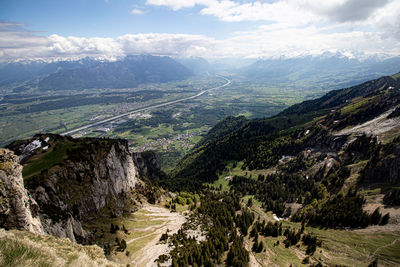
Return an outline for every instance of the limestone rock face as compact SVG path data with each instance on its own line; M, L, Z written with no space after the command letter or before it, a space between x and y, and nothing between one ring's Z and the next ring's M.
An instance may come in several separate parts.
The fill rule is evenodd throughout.
M95 220L101 216L119 216L126 212L131 212L135 210L135 194L141 194L155 203L159 196L158 191L152 187L136 186L137 178L154 179L163 174L153 153L136 154L129 152L127 140L113 139L87 138L76 139L52 134L39 134L30 139L17 141L9 145L9 148L22 157L26 175L24 182L21 173L22 167L18 162L18 157L10 150L1 150L0 161L0 218L1 226L8 228L26 229L37 233L43 233L63 238L68 238L72 241L83 244L92 244L94 234L85 228L85 223ZM32 166L36 167L33 172Z
M40 223L40 232L63 238L68 238L72 241L83 244L92 243L93 233L84 228L85 223L100 216L118 216L135 209L133 196L136 182L140 174L133 155L129 150L127 141L118 139L83 138L77 139L51 134L40 134L26 140L16 141L8 146L17 154L22 156L26 175L25 180L25 189L21 174L22 166L18 164L18 158L9 150L5 150L7 157L13 157L12 160L4 159L3 170L0 174L3 182L0 188L0 197L3 197L0 206L2 214L8 214L2 218L9 228L27 229L35 227L35 220ZM10 195L11 190L7 181L18 179L16 188L27 195L23 197L18 197L18 205L9 202L13 199ZM32 219L27 215L27 223L19 217L6 221L4 220L13 216L13 210L17 210L19 215L23 206L27 214L31 214ZM33 172L32 167L36 168Z
M39 217L39 207L35 200L31 196L28 191L24 188L24 184L22 176L22 167L18 162L18 157L11 151L7 149L0 149L0 226L8 229L15 228L21 230L27 230L36 233L45 233Z
M41 208L40 214L45 232L58 237L67 237L72 241L85 244L90 243L91 234L82 228L82 222L95 217L107 209L111 216L119 216L125 211L129 211L133 192L138 174L132 155L129 151L126 142L119 140L107 142L93 142L74 152L61 164L41 172L35 177L31 179L36 182L27 183L27 187Z
M69 216L66 220L53 220L49 218L43 218L42 221L43 227L47 234L57 237L62 238L68 238L73 242L87 244L90 240L90 233L84 230L80 221L75 219L73 216Z
M151 180L157 180L161 178L161 177L165 175L161 169L161 167L159 163L156 155L155 152L151 151L145 151L147 152L135 153L133 155L134 164L137 166L139 173L141 177L145 177Z

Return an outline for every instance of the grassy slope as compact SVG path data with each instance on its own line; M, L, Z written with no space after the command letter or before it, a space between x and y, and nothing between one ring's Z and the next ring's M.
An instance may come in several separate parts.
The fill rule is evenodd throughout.
M6 231L0 228L0 266L38 266L42 267L61 266L121 266L113 262L108 261L105 257L101 248L97 246L84 246L73 243L67 239L61 239L46 235L37 235L29 232L16 230Z
M101 217L84 225L89 229L99 231L104 231L104 236L96 240L96 243L101 246L105 243L113 242L117 237L126 240L127 242L132 239L136 239L135 241L128 245L126 250L130 252L127 257L125 250L124 252L113 251L110 256L112 260L120 263L125 264L133 261L138 251L154 238L153 233L153 229L150 227L156 227L165 223L165 218L154 216L150 216L146 211L140 210L132 214L126 215L116 218L109 218ZM110 233L110 227L111 223L120 227L125 226L128 231L127 234L122 231L118 231L115 233Z
M332 266L336 265L351 266L366 266L378 257L380 266L394 266L400 264L400 254L398 254L400 247L400 229L395 232L389 230L385 227L374 227L362 230L347 230L324 229L309 227L304 228L306 233L314 233L322 243L322 247L318 247L314 255L310 257L310 261L315 263L320 262L324 265ZM303 266L302 261L307 256L305 253L306 247L299 241L298 246L292 246L286 249L283 243L284 236L278 237L263 237L259 238L264 242L265 251L255 254L257 260L265 266L269 266L275 264L279 266L287 266L290 264L297 266ZM252 209L262 220L275 222L271 212L266 213L260 208L259 204L256 200ZM288 227L300 230L301 224L288 221L283 221L283 229ZM247 196L243 198L246 200L251 196ZM280 244L273 246L279 240Z
M23 169L23 176L25 179L35 174L39 173L43 170L49 169L53 166L62 162L66 158L68 149L76 148L76 144L73 143L66 140L62 142L58 143L53 147L49 148L49 150L44 153L35 156L28 160Z
M398 73L393 75L393 76L391 77L395 79L400 78L400 72Z
M124 239L128 243L126 251L121 252L115 250L111 253L110 257L112 260L122 264L134 263L136 259L141 257L140 251L149 243L154 241L154 240L159 234L155 231L165 226L171 219L161 214L156 214L144 209L139 209L138 211L131 214L126 214L117 218L100 217L84 224L87 229L94 230L98 233L103 232L104 236L96 239L96 243L101 246L106 243L113 243L116 238ZM124 231L120 230L115 233L110 233L110 224L118 225L121 229L123 224L128 231L128 233L124 233ZM177 208L177 211L181 213L187 210L190 207L176 204Z
M379 258L379 264L383 266L392 266L400 264L400 254L396 253L400 250L400 229L393 232L390 228L374 226L375 230L369 230L369 228L362 230L347 230L324 229L312 227L306 227L306 232L315 234L322 243L322 248L318 247L316 253L309 259L316 264L319 260L322 264L330 266L337 264L347 266L366 266L376 258ZM275 265L282 266L287 266L292 263L296 266L306 266L302 262L307 255L305 254L306 246L299 242L300 247L294 246L286 249L282 241L286 238L281 236L276 238L270 237L264 237L260 238L264 243L265 251L260 253L255 254L257 261L265 266ZM262 220L270 221L274 222L272 212L265 212L261 207L261 203L251 195L247 195L242 198L243 203L247 203L248 199L253 197L253 205L252 209L256 214L256 219L259 215ZM224 180L224 176L228 173L223 173L218 180L210 185L217 189L222 183L222 190L229 190L228 181ZM283 221L283 228L294 228L298 230L301 228L301 224L288 221ZM242 171L242 175L246 173L255 177L256 174L251 171ZM231 173L238 174L234 168ZM273 246L279 240L280 244Z

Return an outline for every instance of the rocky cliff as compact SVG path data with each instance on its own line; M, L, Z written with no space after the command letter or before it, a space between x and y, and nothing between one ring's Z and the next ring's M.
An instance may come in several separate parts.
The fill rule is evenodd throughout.
M133 196L136 182L141 173L147 173L149 167L145 161L140 161L140 167L137 161L140 157L129 152L127 142L123 140L88 138L76 139L49 134L39 135L27 140L15 142L8 147L23 157L24 166L23 174L27 196L31 195L29 205L25 205L33 214L39 216L43 232L59 237L66 237L75 242L86 244L92 242L92 233L86 230L82 226L84 222L100 216L119 216L125 212L130 212L135 209L135 205ZM14 156L13 161L21 174L21 167ZM11 172L1 174L6 179L10 179ZM20 174L20 189L24 191ZM13 225L16 220L9 218Z
M36 233L43 233L43 227L39 218L39 214L38 213L39 207L36 202L27 191L24 187L22 175L22 167L18 162L18 157L11 151L7 149L0 149L0 225L7 229L15 228L21 230L27 230Z

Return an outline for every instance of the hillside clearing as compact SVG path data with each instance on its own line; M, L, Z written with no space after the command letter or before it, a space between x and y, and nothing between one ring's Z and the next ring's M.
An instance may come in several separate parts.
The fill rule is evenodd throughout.
M131 239L127 241L128 246L127 250L133 253L130 258L132 266L156 266L158 265L154 262L160 255L168 253L170 249L167 244L159 243L161 235L169 230L169 234L175 234L186 221L185 216L177 212L171 212L167 209L162 207L150 205L145 205L138 212L143 214L145 216L149 217L149 220L156 220L161 222L161 224L150 226L143 224L136 226L133 224L135 232L146 232L147 234L141 237Z

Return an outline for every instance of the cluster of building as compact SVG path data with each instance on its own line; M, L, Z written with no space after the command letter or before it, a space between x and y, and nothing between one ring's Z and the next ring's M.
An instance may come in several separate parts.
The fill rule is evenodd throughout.
M167 150L171 149L172 146L178 145L180 149L184 149L186 150L190 149L195 145L190 139L195 136L203 134L203 131L200 130L198 131L189 132L177 134L175 135L171 133L169 134L170 138L165 138L165 137L157 139L157 140L150 141L140 146L134 146L134 144L130 145L130 149L136 152L141 152L150 150L154 150L158 151L163 150Z

